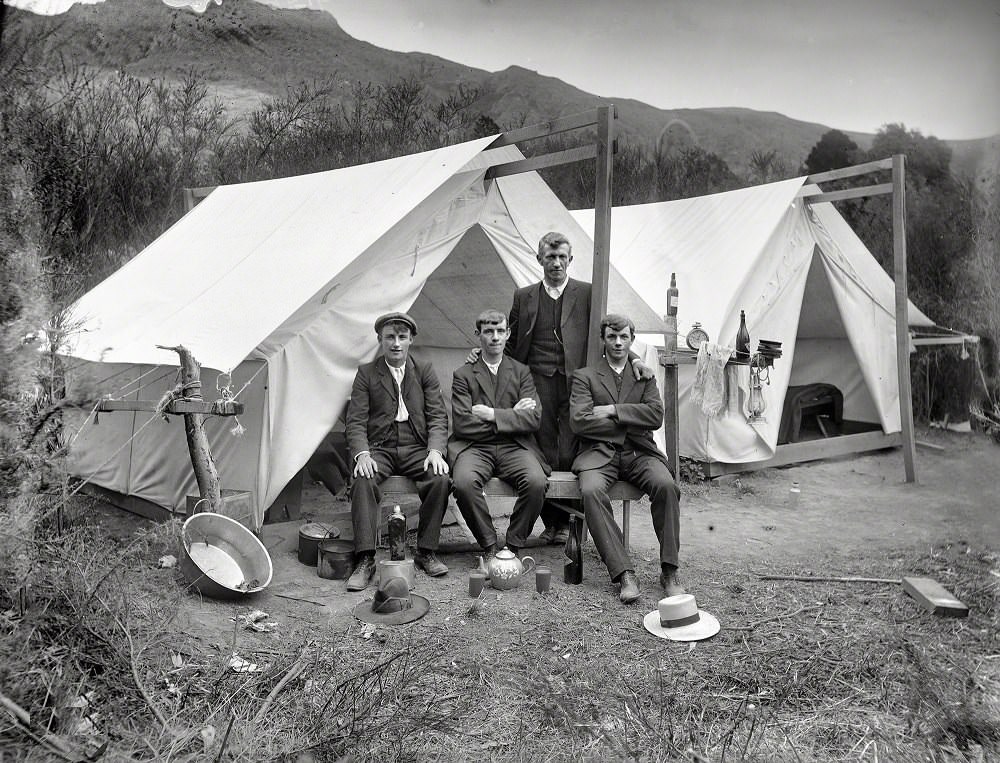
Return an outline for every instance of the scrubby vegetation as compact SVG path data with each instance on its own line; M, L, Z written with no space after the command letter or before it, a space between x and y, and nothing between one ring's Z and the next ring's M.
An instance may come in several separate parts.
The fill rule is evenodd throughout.
M727 637L723 658L701 655L681 665L653 651L621 667L618 658L632 646L632 634L620 635L617 616L599 618L605 642L581 641L583 603L560 603L541 636L552 651L529 665L514 644L470 644L444 626L411 640L395 636L344 655L341 634L318 640L303 632L294 657L283 653L263 675L248 678L226 673L224 661L192 654L168 665L165 650L175 603L150 596L140 574L168 544L169 528L108 546L82 527L60 536L68 482L60 467L66 442L59 420L63 385L56 354L65 331L59 309L135 255L184 213L183 189L327 170L458 142L507 129L477 109L482 93L462 86L438 101L413 78L382 85L358 83L347 101L336 100L326 83L299 84L237 124L191 70L177 82L144 81L123 73L113 77L67 65L54 75L33 58L32 48L7 44L0 59L0 513L0 601L3 653L22 659L0 665L0 683L12 701L35 712L29 723L1 726L0 746L20 757L76 758L103 750L65 741L86 731L90 690L103 700L104 744L121 757L196 759L230 749L271 758L305 751L399 756L405 734L449 760L494 753L475 728L496 722L502 745L530 758L520 745L528 734L554 756L665 759L785 754L863 756L872 745L898 759L995 748L999 731L983 704L983 669L996 643L959 659L961 687L929 658L942 654L891 627L903 616L888 598L871 597L885 618L861 619L860 632L839 630L818 649L811 632L771 618L770 612L802 613L802 592L757 591L771 609L741 613L755 624ZM909 286L914 300L942 323L995 340L1000 334L999 187L976 187L951 176L949 150L934 138L890 124L866 155L837 137L823 139L806 162L808 173L902 152L908 156ZM623 141L615 158L614 204L633 204L716 192L787 176L787 160L771 151L754 152L749 177L738 177L719 157L696 146L662 144L654 155ZM944 352L914 366L915 402L925 418L955 413L954 375L970 371ZM841 205L883 265L891 264L889 212L884 198ZM233 718L254 719L276 688L300 663L309 667L314 689L284 696L252 739L242 724L227 743ZM544 173L558 195L571 207L593 206L593 167L581 164ZM860 616L862 601L810 591L809 617L853 607L829 627ZM989 611L986 558L962 568L962 580L980 611ZM995 387L995 364L984 356L985 375L961 383ZM358 688L378 688L371 706L358 706ZM450 664L442 661L442 642L466 657ZM764 655L790 668L783 676L769 674ZM622 710L616 722L604 719L610 702ZM565 148L558 138L527 150ZM777 631L767 643L754 639L764 628ZM507 614L470 612L470 617L503 619ZM871 653L856 648L865 640L882 650ZM948 626L934 622L927 638ZM525 696L524 675L536 682ZM651 693L675 698L661 705Z

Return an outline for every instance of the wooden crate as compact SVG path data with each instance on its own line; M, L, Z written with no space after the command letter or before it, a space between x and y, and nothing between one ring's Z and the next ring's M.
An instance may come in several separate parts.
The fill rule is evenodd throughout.
M249 529L254 530L251 500L251 491L228 489L221 490L222 498L222 507L219 513L238 521ZM200 496L187 495L186 500L186 515L190 516L195 513L200 513L207 510L208 502L204 501L199 505Z

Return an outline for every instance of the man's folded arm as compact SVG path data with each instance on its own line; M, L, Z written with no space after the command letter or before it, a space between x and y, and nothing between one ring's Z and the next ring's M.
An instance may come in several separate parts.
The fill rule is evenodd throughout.
M507 408L502 409L494 408L497 431L503 433L528 433L535 432L539 429L541 420L541 403L536 391L530 372L525 368L521 368L518 383L519 387L518 400L531 397L535 402L535 406L532 410Z
M576 371L572 378L570 401L570 424L572 431L576 434L595 439L605 439L614 438L621 434L621 428L613 418L600 417L594 416L594 400L589 378L583 375L581 371Z
M468 383L462 375L457 372L453 375L452 392L452 417L453 433L457 438L474 440L494 435L497 430L494 423L482 420L472 414L472 396Z
M659 429L663 422L663 407L655 381L649 380L644 383L641 403L620 403L616 405L618 422L626 426L641 429Z

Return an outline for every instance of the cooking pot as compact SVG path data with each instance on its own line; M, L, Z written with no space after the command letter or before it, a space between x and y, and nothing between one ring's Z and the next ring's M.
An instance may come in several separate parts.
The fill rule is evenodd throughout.
M316 567L318 576L325 579L342 580L349 578L353 568L354 547L352 541L328 539L318 542Z
M317 563L317 555L319 543L324 540L336 538L340 535L338 528L329 528L319 523L309 522L301 526L299 530L298 551L298 560L303 564L315 567Z

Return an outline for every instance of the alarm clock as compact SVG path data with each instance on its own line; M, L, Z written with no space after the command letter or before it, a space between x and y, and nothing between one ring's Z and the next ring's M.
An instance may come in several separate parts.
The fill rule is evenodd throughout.
M692 350L697 351L703 342L708 341L709 337L707 333L701 327L700 322L694 322L691 327L686 336L686 345Z

